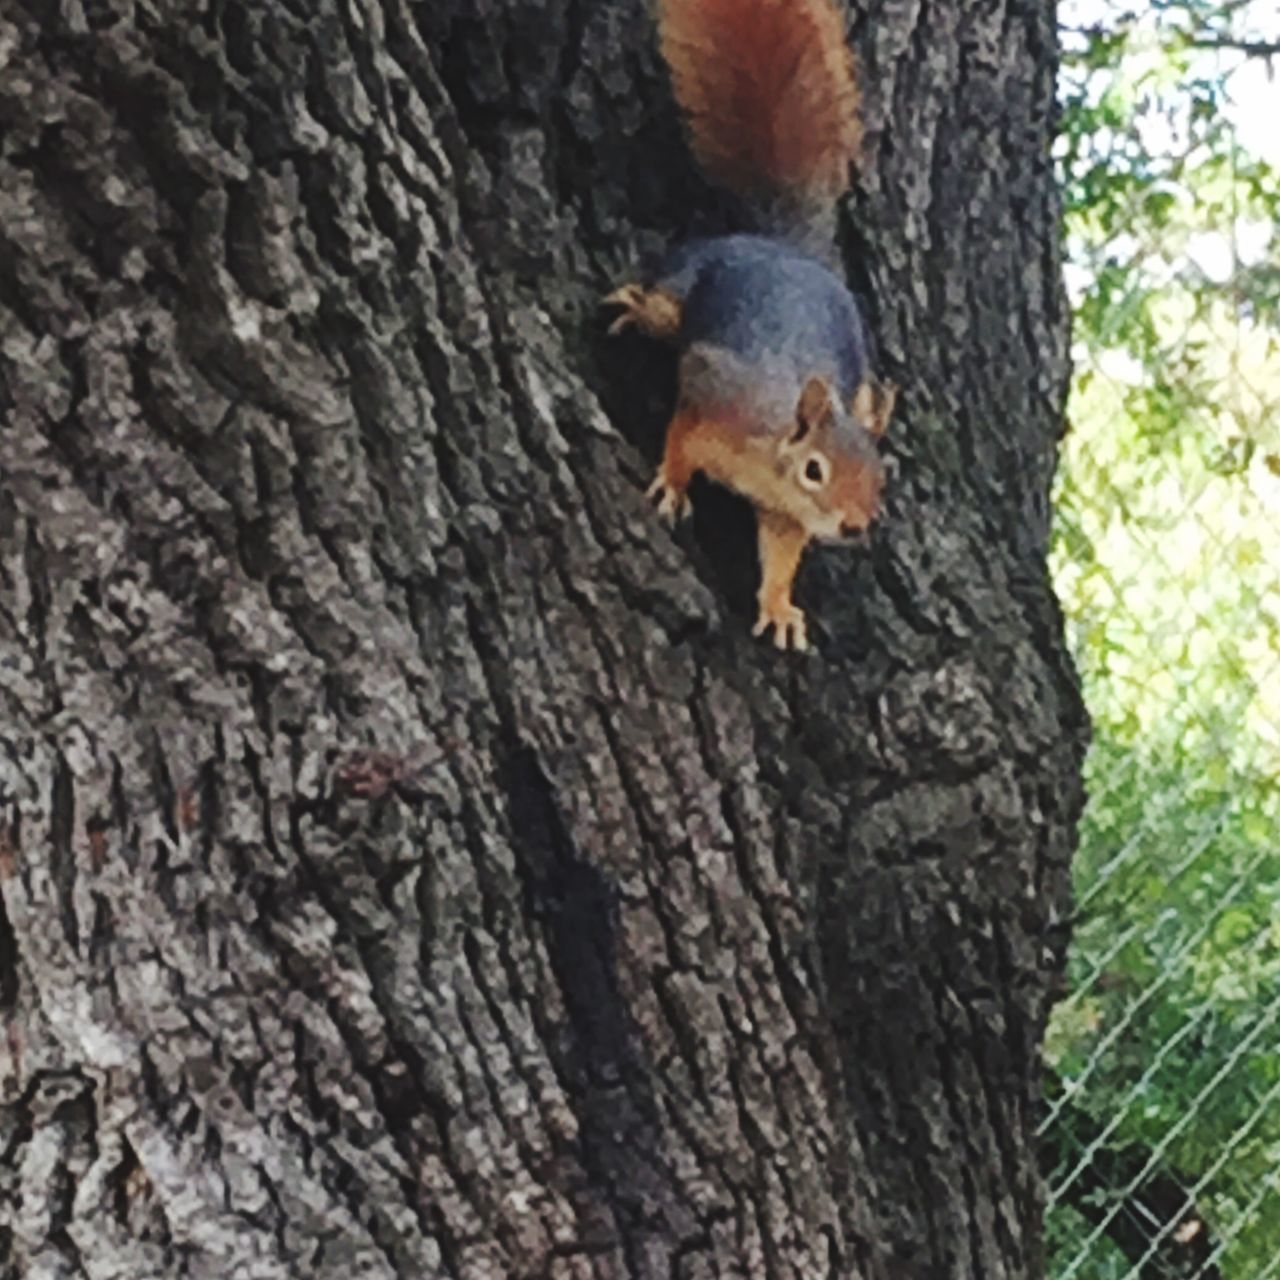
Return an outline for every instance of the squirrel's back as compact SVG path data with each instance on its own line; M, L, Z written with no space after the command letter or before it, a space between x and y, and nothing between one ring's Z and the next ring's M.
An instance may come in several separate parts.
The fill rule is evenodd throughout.
M826 266L804 252L768 237L739 235L694 242L681 247L668 263L667 278L684 273L686 279L673 291L683 297L682 342L687 346L702 342L731 352L751 367L770 370L785 382L802 381L816 372L829 379L843 398L849 399L870 369L871 339L855 301L844 283Z

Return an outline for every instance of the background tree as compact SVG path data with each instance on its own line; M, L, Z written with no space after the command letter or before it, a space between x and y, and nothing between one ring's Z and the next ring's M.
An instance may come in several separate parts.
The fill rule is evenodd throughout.
M1056 40L1050 3L868 5L854 27L867 88L868 160L845 220L847 259L906 399L892 444L900 471L869 553L810 556L799 589L821 631L811 662L751 641L752 516L728 495L708 495L677 544L643 506L673 372L659 353L602 343L593 302L633 256L724 215L689 167L640 2L5 0L0 9L0 698L4 1150L0 1255L7 1276L1036 1276L1041 1270L1035 1123L1041 1037L1063 945L1084 723L1046 574L1048 494L1068 370L1051 144Z
M1057 1007L1048 1046L1050 1104L1043 1124L1049 1158L1051 1275L1064 1280L1189 1276L1260 1280L1280 1274L1280 938L1274 925L1280 908L1280 619L1276 546L1280 544L1280 239L1280 157L1269 116L1280 27L1274 6L1191 0L1136 6L1100 0L1064 4L1063 159L1070 286L1076 305L1072 423L1057 488L1054 566L1096 731L1087 771L1090 799L1075 867L1079 917L1069 972L1070 996Z

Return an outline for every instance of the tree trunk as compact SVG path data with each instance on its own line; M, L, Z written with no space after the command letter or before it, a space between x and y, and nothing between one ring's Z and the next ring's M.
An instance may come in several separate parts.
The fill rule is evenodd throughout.
M853 28L867 94L867 159L843 219L845 257L905 398L888 445L899 470L869 550L812 552L799 582L819 653L787 656L750 638L755 567L751 512L727 494L698 490L693 531L671 538L642 500L671 399L671 355L602 336L594 302L642 253L723 216L685 153L642 0L0 0L0 997L1 1271L5 1277L859 1277L1033 1277L1041 1273L1035 1125L1041 1034L1062 948L1085 726L1045 569L1049 487L1068 371L1051 148L1056 41L1050 0L870 5Z

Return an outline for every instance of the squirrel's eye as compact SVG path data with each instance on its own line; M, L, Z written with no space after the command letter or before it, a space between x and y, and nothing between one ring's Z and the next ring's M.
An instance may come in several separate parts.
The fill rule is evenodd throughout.
M826 483L827 473L825 463L820 457L813 456L806 463L803 470L803 480L807 488L818 489Z

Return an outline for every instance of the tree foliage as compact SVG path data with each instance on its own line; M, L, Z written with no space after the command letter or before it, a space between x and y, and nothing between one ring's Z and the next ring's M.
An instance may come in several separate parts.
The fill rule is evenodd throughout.
M1280 593L1276 593L1280 514L1280 375L1278 369L1280 156L1258 119L1280 44L1276 11L1228 0L1128 5L1094 1L1064 9L1064 125L1060 156L1066 185L1076 364L1071 427L1058 486L1055 570L1095 721L1088 811L1075 875L1081 911L1070 969L1070 995L1058 1009L1049 1044L1051 1146L1059 1158L1050 1176L1057 1277L1149 1275L1150 1260L1201 1234L1213 1242L1200 1273L1254 1280L1271 1266L1280 1232L1280 805ZM1186 1194L1169 1221L1152 1225L1146 1262L1114 1244L1141 1183L1171 1171ZM1147 1157L1108 1186L1086 1175L1115 1153L1139 1150Z

